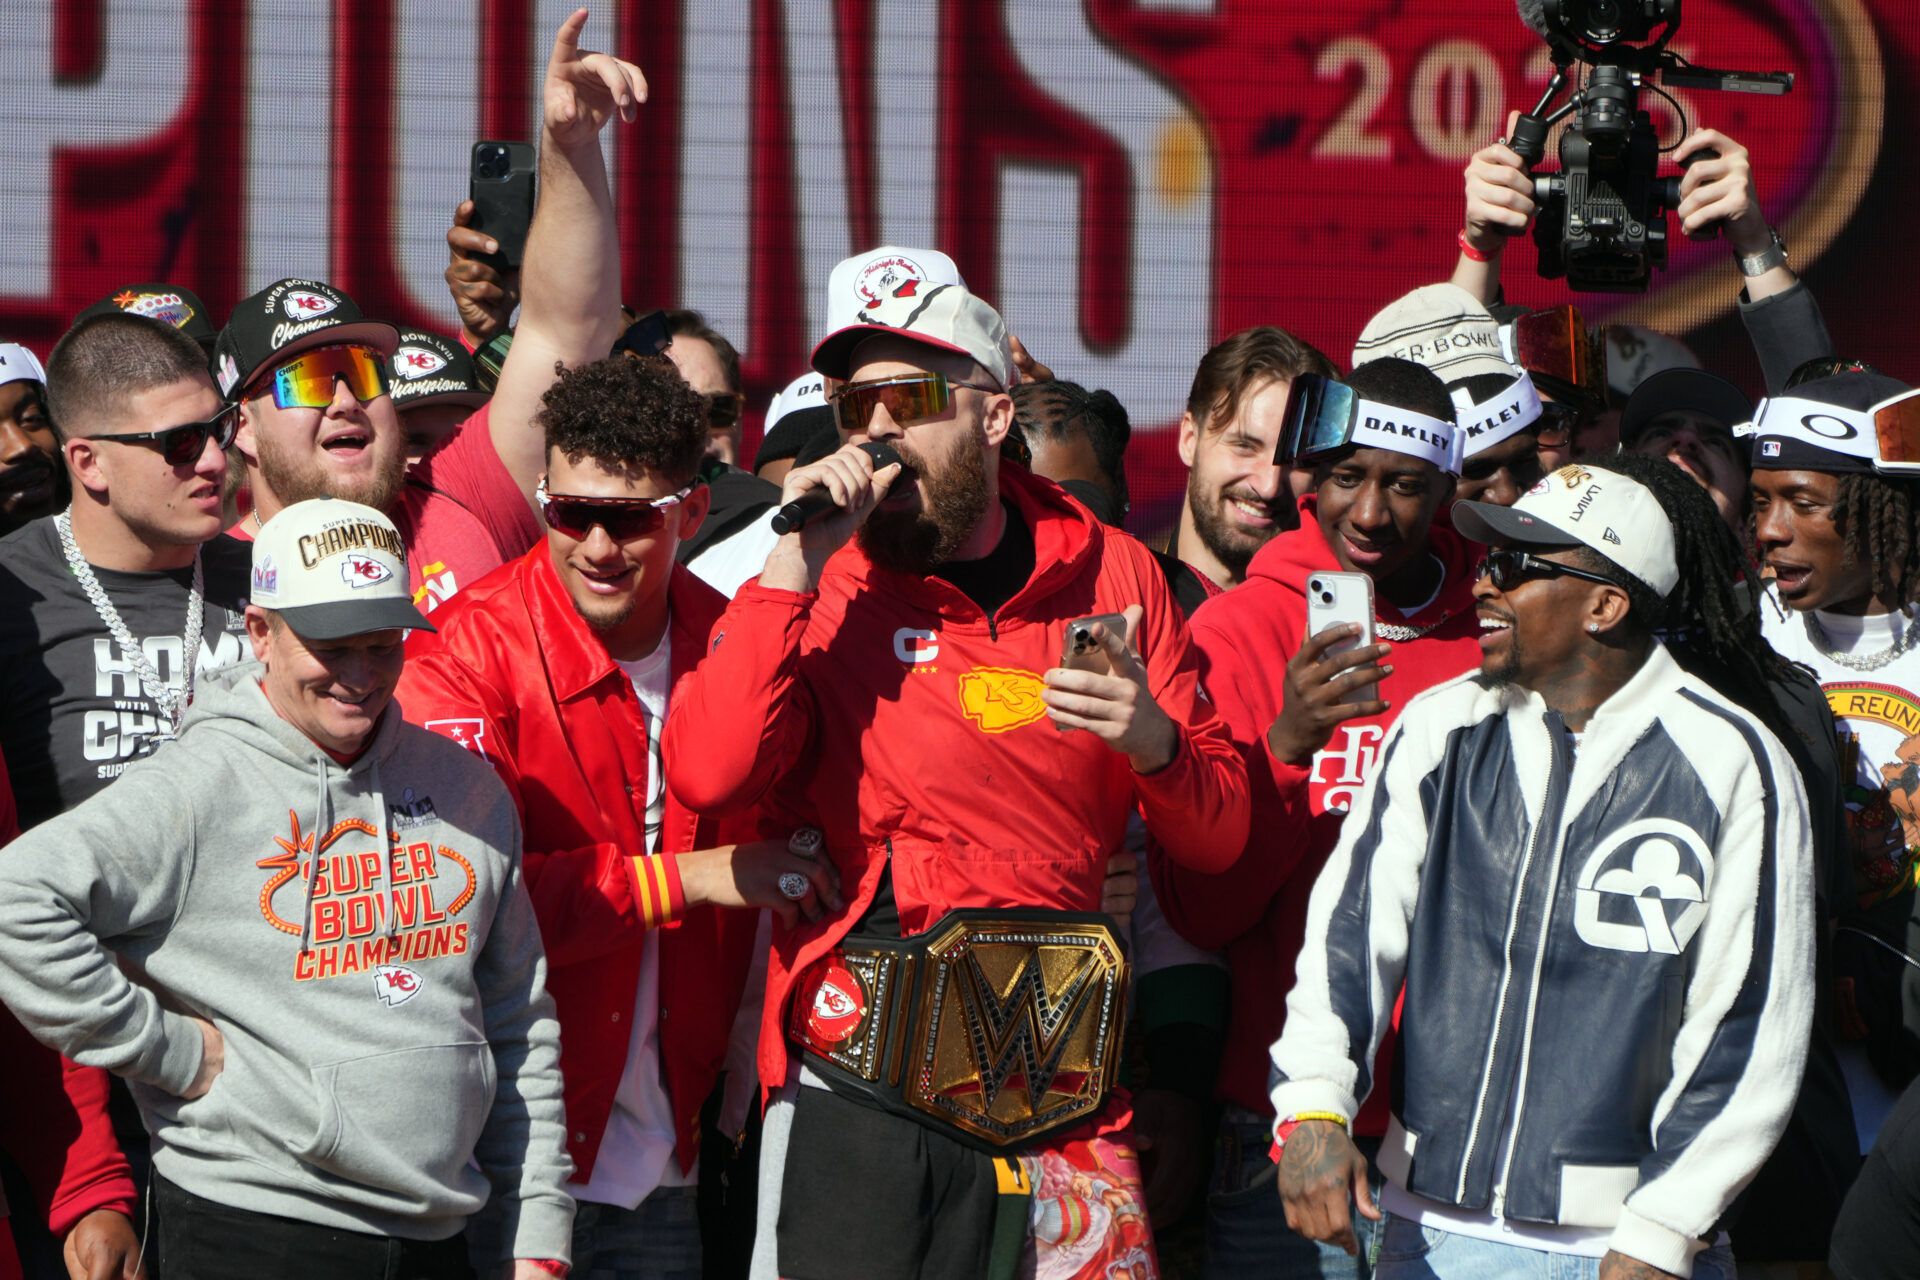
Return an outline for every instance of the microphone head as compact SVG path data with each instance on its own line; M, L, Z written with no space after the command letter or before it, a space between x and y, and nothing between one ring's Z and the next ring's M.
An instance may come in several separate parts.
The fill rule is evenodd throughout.
M1544 39L1551 39L1551 34L1547 24L1545 9L1546 0L1516 0L1516 6L1520 17L1527 26Z
M910 471L897 451L892 445L884 441L870 441L861 442L857 447L869 456L876 470L892 464L901 464L904 472Z

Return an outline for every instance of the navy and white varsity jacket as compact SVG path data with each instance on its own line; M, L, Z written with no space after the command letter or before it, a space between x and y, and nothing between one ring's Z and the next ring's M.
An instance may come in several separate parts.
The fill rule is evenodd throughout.
M1535 693L1463 676L1408 702L1311 895L1307 933L1281 1039L1272 1048L1277 1116L1328 1110L1351 1118L1373 1084L1373 1058L1405 982L1389 1129L1378 1163L1394 1182L1418 1197L1520 1221L1612 1230L1612 1249L1681 1275L1782 1134L1801 1079L1813 1004L1814 893L1804 790L1784 748L1760 723L1688 674L1657 644L1643 669L1595 713L1577 743Z

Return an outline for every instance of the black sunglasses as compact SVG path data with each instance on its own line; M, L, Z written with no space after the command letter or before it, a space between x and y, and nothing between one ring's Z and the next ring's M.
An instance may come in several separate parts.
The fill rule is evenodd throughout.
M222 410L209 420L181 425L153 432L85 435L77 438L89 441L111 441L128 444L157 445L165 462L174 467L189 465L197 461L210 437L223 452L230 447L237 430L239 409L237 405Z
M615 342L610 354L624 354L637 357L650 357L662 355L671 343L673 335L665 312L657 310L632 321Z
M1476 577L1489 577L1496 588L1503 592L1510 591L1530 577L1566 576L1623 589L1622 584L1605 575L1539 557L1518 549L1505 548L1489 550L1476 569Z
M1585 416L1578 407L1563 402L1543 401L1541 417L1535 423L1536 443L1551 448L1561 448L1570 444L1575 429L1582 424Z

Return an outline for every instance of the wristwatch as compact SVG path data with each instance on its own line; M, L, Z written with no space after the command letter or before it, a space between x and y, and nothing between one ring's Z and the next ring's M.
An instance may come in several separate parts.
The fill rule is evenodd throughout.
M1788 264L1788 256L1785 244L1777 230L1769 228L1771 243L1767 248L1756 254L1737 256L1737 262L1743 277L1754 278L1764 275L1771 270Z

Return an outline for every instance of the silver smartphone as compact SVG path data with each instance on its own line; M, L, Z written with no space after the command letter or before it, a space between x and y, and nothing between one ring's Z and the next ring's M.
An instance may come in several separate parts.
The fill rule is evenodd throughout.
M1330 657L1374 644L1374 593L1372 579L1365 574L1348 572L1315 572L1307 580L1308 605L1307 633L1310 638L1329 628L1347 624L1357 624L1361 629L1357 636L1338 642L1327 651ZM1341 699L1347 704L1369 701L1378 696L1377 684L1368 684L1352 690Z

